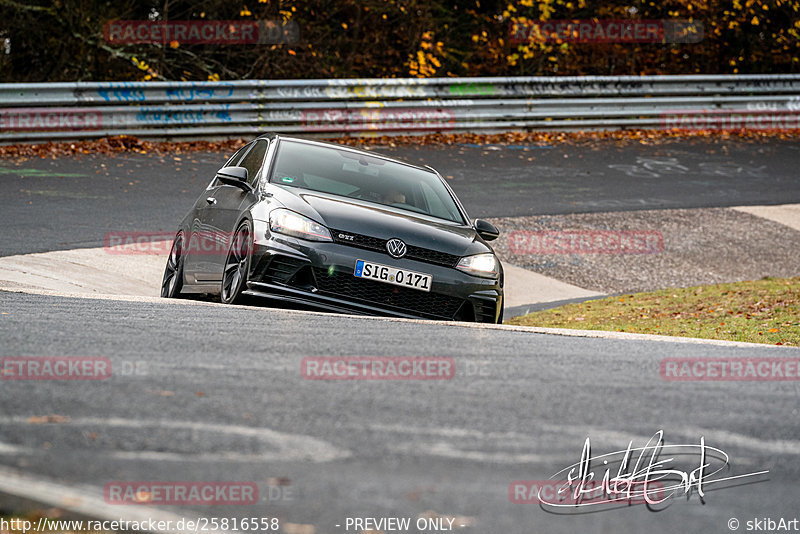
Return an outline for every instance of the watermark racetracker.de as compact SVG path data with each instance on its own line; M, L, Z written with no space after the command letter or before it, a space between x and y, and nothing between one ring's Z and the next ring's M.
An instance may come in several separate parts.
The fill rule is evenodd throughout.
M97 130L103 127L103 114L95 109L81 108L63 108L59 107L45 108L32 108L23 107L19 108L0 109L0 131L74 131Z
M103 356L5 356L0 359L0 380L7 381L51 380L62 381L68 380L83 381L91 381L106 380L112 377L112 368L114 376L122 376L131 377L148 375L148 366L146 360L124 360L112 365L111 359Z
M339 357L304 357L301 362L301 376L308 380L450 380L456 375L456 363L452 357L385 357L363 356L341 356Z
M517 230L509 233L508 242L510 252L515 255L556 254L652 254L661 252L665 246L662 232L645 230L549 230L539 231Z
M450 380L456 377L479 379L493 375L492 362L485 360L478 360L470 358L457 359L450 357L436 357L422 356L404 357L348 356L338 356L334 357L306 357L301 360L300 374L304 379L313 380Z
M702 22L678 19L638 20L632 19L606 19L602 20L592 19L561 19L557 20L516 20L511 22L509 28L509 40L511 44L554 42L559 43L697 43L703 40L704 28Z
M171 251L175 235L171 232L116 231L105 233L103 250L108 254L117 255L156 255L165 256ZM204 231L196 231L184 236L180 253L185 256L196 255L200 256L207 255L217 256L227 254L236 235L235 233ZM250 244L242 242L240 245L246 254L250 254L253 250Z
M652 501L662 500L664 492L664 485L660 482L642 483L632 483L626 486L626 491L613 494L604 493L602 481L590 481L583 487L585 491L577 495L572 489L572 483L567 480L560 480L549 479L545 480L517 480L510 483L508 490L509 501L515 504L541 504L556 503L560 505L601 504L622 504L627 505L648 504L648 498Z
M757 358L747 357L737 357L733 358L665 358L660 361L659 372L662 379L668 381L800 381L800 358L768 357Z
M5 380L105 380L111 377L111 362L109 358L92 356L80 357L61 356L57 357L3 357L0 361L0 379Z
M259 489L256 483L251 481L111 481L104 486L104 499L107 504L118 505L184 505L203 506L226 505L251 505L259 502Z
M800 111L790 109L780 110L734 109L729 110L696 109L692 110L667 110L662 112L660 121L662 129L683 131L720 130L792 131L800 129Z
M173 44L182 45L195 44L242 45L296 43L299 38L299 25L294 21L283 22L266 20L257 21L239 20L174 20L168 21L152 20L115 20L106 22L103 28L103 37L108 44Z

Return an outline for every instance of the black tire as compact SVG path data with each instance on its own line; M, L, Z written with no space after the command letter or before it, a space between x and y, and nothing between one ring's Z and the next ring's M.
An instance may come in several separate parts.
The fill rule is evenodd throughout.
M170 251L162 282L161 293L161 297L166 298L180 298L183 285L183 269L185 241L183 232L179 232L176 236Z
M247 280L251 261L253 246L253 236L251 223L246 220L241 222L232 239L223 269L220 293L220 301L225 304L234 304L241 301L242 293L247 287Z
M496 324L501 324L503 323L504 315L504 304L503 307L502 307Z

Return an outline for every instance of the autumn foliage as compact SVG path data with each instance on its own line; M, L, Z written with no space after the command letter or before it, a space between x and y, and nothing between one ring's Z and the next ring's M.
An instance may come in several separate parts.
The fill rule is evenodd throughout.
M0 0L0 14L4 23L0 36L0 77L3 82L101 80L195 80L375 77L673 74L716 73L784 73L800 71L800 2L783 0L662 0L590 2L586 0L445 1L441 0L199 0L123 0L112 2L91 0ZM299 29L299 40L282 44L187 44L176 41L160 44L110 44L103 36L103 25L116 20L236 20L294 22ZM697 42L618 43L538 41L513 42L509 37L514 25L551 20L681 20L699 23L703 37Z

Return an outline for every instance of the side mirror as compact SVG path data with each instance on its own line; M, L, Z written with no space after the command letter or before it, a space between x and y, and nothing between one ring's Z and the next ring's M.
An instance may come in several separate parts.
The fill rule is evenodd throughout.
M474 219L474 227L480 237L487 241L495 240L500 235L500 231L492 224L487 221L480 219Z
M221 182L227 185L238 187L246 191L250 192L254 191L251 185L247 182L248 178L248 171L246 168L238 166L233 166L229 167L223 167L217 171L216 178Z

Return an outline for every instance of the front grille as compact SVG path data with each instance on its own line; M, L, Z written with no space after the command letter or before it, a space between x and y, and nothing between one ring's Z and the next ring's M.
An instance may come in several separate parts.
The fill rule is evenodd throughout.
M386 240L369 236L330 229L335 243L346 245L372 250L376 250L386 252ZM352 239L347 239L342 236L352 237Z
M388 306L418 315L431 318L452 319L463 303L463 299L455 297L432 292L425 292L355 277L351 274L336 272L330 273L327 269L315 268L316 283L320 293L384 307Z
M429 249L412 246L407 246L407 252L406 257L420 261L450 267L455 267L461 257Z
M377 251L388 254L386 250L386 246L387 240L359 234L331 229L334 242L338 244L346 245L364 249ZM461 257L454 255L430 249L408 245L405 257L411 259L423 262L450 267L455 267ZM340 236L345 236L352 237L352 240Z

